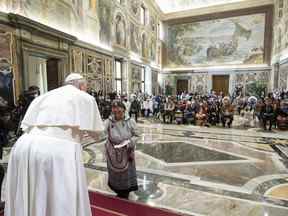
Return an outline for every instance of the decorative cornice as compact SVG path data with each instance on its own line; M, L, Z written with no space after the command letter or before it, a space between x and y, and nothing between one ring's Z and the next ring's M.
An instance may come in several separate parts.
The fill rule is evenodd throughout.
M147 3L153 7L155 11L159 14L161 20L164 18L164 14L160 7L159 6L156 2L155 0L145 0L146 2Z
M24 29L30 31L42 33L53 36L60 39L64 40L71 43L75 42L77 39L77 38L68 34L50 27L30 19L20 15L12 13L10 13L8 14L8 18L9 20L11 25L15 27L20 29Z
M168 21L168 20L184 18L188 17L204 15L218 13L226 12L234 10L245 9L262 6L268 5L272 5L274 4L274 0L252 0L250 1L246 1L230 3L224 4L214 5L206 7L193 9L169 13L164 13L162 17L162 21Z
M104 55L110 56L112 57L113 55L112 48L111 51L107 49L103 48L99 46L97 46L87 42L79 40L78 40L72 45L87 49L91 51L94 51Z
M220 72L243 71L256 71L271 70L271 66L265 64L263 65L245 65L225 66L217 66L203 67L177 68L165 68L161 71L164 73L194 73L213 72Z

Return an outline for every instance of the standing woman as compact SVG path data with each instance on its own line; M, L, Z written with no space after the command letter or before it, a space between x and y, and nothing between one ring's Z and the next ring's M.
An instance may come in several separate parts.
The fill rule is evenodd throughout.
M130 192L138 190L137 178L136 171L135 160L134 156L135 146L137 139L138 135L136 131L136 122L125 115L125 111L126 107L122 102L118 101L114 101L112 104L112 115L105 122L105 130L107 134L108 138L105 146L106 150L107 165L108 171L108 184L111 189L116 193L118 198L128 199Z

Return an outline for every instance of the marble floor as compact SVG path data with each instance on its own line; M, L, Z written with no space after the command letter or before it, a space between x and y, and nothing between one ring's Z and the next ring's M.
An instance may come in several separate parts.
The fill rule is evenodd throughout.
M275 145L288 146L288 132L274 131L269 133L256 129L245 130L216 128L201 128L196 126L168 125L159 124L148 121L138 124L141 134L136 149L136 163L140 188L137 192L131 194L131 199L149 205L168 209L185 215L242 216L288 216L288 172L285 159L273 150ZM84 146L84 155L89 186L90 189L109 194L114 194L107 186L107 176L103 142L94 143L86 139Z
M213 127L209 128L193 126L162 124L144 120L138 126L141 133L136 149L136 163L138 175L139 190L131 195L129 199L152 206L168 209L184 215L241 216L288 216L288 165L287 158L275 151L275 146L280 146L288 149L288 132L279 131L265 132L259 129L226 129ZM107 187L107 169L104 154L104 141L95 142L86 137L83 144L84 161L87 171L89 189L113 195L112 191ZM4 160L7 161L10 148L6 148Z

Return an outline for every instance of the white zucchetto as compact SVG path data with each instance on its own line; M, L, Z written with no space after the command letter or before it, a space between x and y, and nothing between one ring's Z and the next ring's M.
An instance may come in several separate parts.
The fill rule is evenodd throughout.
M78 73L72 73L70 74L66 77L65 82L69 82L75 80L79 80L84 79L84 77Z

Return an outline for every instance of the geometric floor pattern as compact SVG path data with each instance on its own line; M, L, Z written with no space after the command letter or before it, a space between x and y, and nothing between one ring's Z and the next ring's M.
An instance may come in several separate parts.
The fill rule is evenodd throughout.
M275 131L267 132L258 129L240 130L242 129L207 128L194 126L176 125L165 125L145 121L137 126L141 135L137 143L135 156L139 188L137 192L131 194L130 199L138 203L175 212L186 215L241 216L288 216L288 161L274 150L275 146L288 147L288 132ZM107 185L107 171L104 153L104 141L95 142L88 138L83 142L83 157L87 172L87 177L89 190L110 195L114 195ZM4 159L1 163L7 163L10 149L6 148L4 152Z
M288 210L288 171L284 159L275 152L272 147L277 144L284 144L288 142L288 132L266 132L256 129L247 130L214 128L202 128L195 126L152 124L148 121L138 125L141 136L136 147L136 163L139 186L139 190L131 195L130 199L140 203L169 210L187 215L240 216L246 215L257 216L288 216ZM89 189L107 194L114 194L107 186L107 173L103 142L94 143L87 140L84 144L84 153Z

